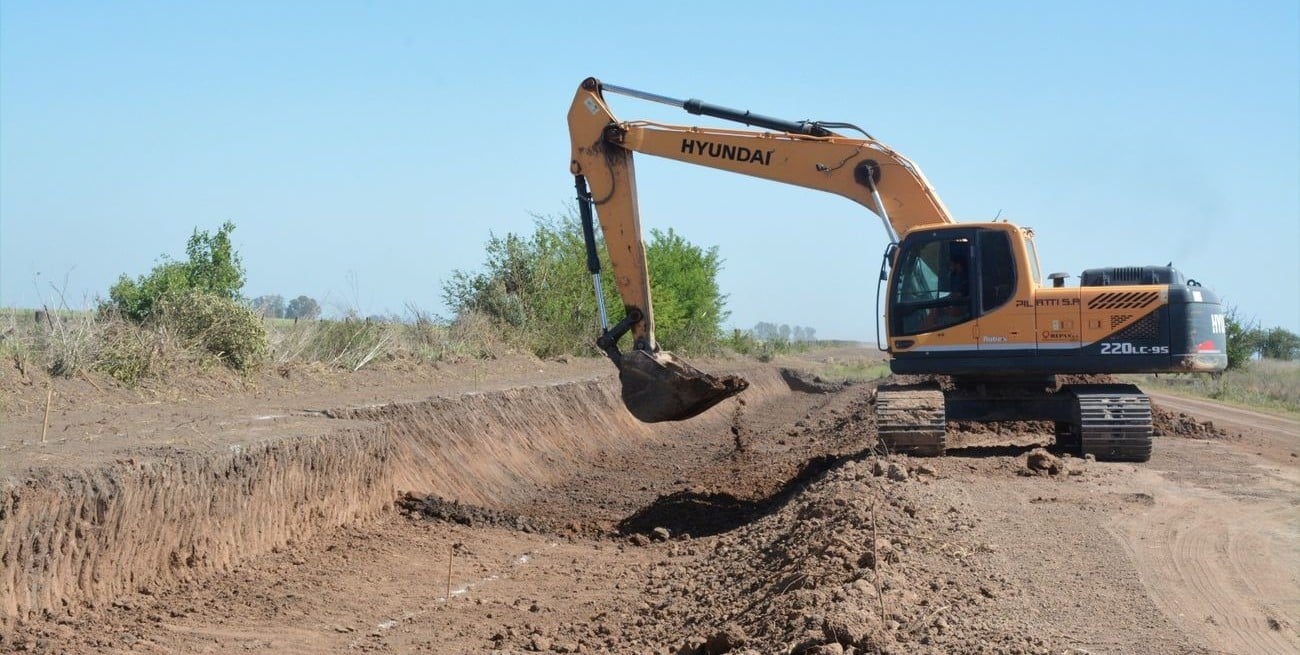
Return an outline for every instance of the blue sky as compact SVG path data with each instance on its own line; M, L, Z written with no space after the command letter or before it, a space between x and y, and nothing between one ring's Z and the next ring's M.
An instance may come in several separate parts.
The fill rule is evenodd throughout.
M959 221L1003 217L1035 228L1044 270L1071 272L1104 265L1174 264L1265 324L1300 331L1300 20L1295 2L1049 3L749 2L745 3L339 2L88 3L6 1L0 4L0 305L30 306L54 299L51 282L77 307L104 293L118 275L147 273L162 252L180 255L190 231L232 221L248 273L247 294L312 295L329 309L400 313L408 303L444 314L440 288L452 270L478 267L489 232L529 231L533 214L565 213L572 199L565 112L583 77L785 117L856 122L918 163ZM643 222L719 248L727 263L721 279L737 327L767 321L814 326L821 337L874 339L875 278L886 237L876 218L851 202L811 191L643 157L637 161ZM695 124L706 120L629 99L611 99L619 116Z

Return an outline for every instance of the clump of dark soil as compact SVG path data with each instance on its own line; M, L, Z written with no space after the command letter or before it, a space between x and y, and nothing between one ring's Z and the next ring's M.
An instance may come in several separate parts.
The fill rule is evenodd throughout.
M435 495L417 495L408 492L396 501L397 508L407 515L431 520L444 521L472 527L494 527L521 531L527 533L556 532L555 527L546 521L502 510L481 507L447 500Z
M846 382L839 384L829 382L816 375L788 368L781 368L780 373L783 380L792 391L803 393L824 394L835 393L850 385Z
M1197 439L1223 439L1232 436L1227 431L1217 427L1211 421L1201 421L1185 413L1179 412L1172 412L1153 405L1152 409L1154 434L1158 436L1170 436Z

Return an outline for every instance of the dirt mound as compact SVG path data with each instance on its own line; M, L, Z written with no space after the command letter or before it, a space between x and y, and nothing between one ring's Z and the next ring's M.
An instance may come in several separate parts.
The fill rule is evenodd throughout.
M1044 652L1052 645L1016 626L1012 619L987 615L985 604L1006 591L998 581L985 578L979 545L964 543L958 522L941 520L948 512L928 505L928 497L914 478L886 475L891 463L904 470L909 459L892 461L850 460L842 463L770 515L707 542L675 542L669 546L669 557L657 563L646 577L643 605L635 610L635 619L616 626L601 620L577 627L579 637L615 636L604 642L617 652L631 652L648 644L661 644L680 653L760 652L835 652L926 653L975 652L991 644L1006 652Z
M1224 439L1232 436L1227 431L1217 427L1211 421L1201 421L1183 412L1172 412L1154 405L1152 405L1154 435L1159 436L1169 436L1196 439Z

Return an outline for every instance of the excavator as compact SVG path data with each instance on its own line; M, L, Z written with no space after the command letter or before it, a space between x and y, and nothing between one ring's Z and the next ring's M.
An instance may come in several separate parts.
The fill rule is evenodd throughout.
M1084 270L1078 286L1067 286L1068 273L1054 273L1042 279L1033 230L1006 221L956 222L916 164L851 123L785 120L690 99L682 100L587 79L580 84L568 113L571 159L589 269L595 283L601 331L595 343L618 367L624 405L641 422L688 420L747 388L744 378L706 374L658 346L637 198L633 154L650 155L840 195L858 203L880 218L889 240L881 261L880 284L886 285L884 345L893 374L920 377L920 383L879 386L874 409L880 441L890 451L929 457L945 453L947 421L1051 421L1060 447L1101 459L1146 462L1152 451L1152 412L1149 398L1134 385L1115 383L1109 373L1222 372L1227 366L1226 315L1217 295L1169 265L1106 267ZM605 99L608 93L674 106L687 112L744 125L744 130L616 119ZM625 314L611 326L603 296L593 212L597 216ZM619 340L630 331L631 347L620 351Z

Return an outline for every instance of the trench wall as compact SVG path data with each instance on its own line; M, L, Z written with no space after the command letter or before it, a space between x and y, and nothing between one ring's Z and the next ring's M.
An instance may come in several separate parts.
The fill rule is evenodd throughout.
M537 485L559 481L583 469L590 454L647 439L669 438L685 429L678 424L645 425L635 420L623 409L615 379L481 393L402 404L331 410L328 428L308 436L287 433L219 453L174 450L148 457L136 457L84 470L44 470L0 486L0 625L41 616L54 617L103 605L124 594L150 588L157 589L229 569L243 559L333 527L372 520L388 509L401 491L417 491L486 506L515 500ZM774 369L746 371L751 387L745 394L746 403L759 403L789 391ZM692 429L724 427L731 417L725 406L690 421Z

